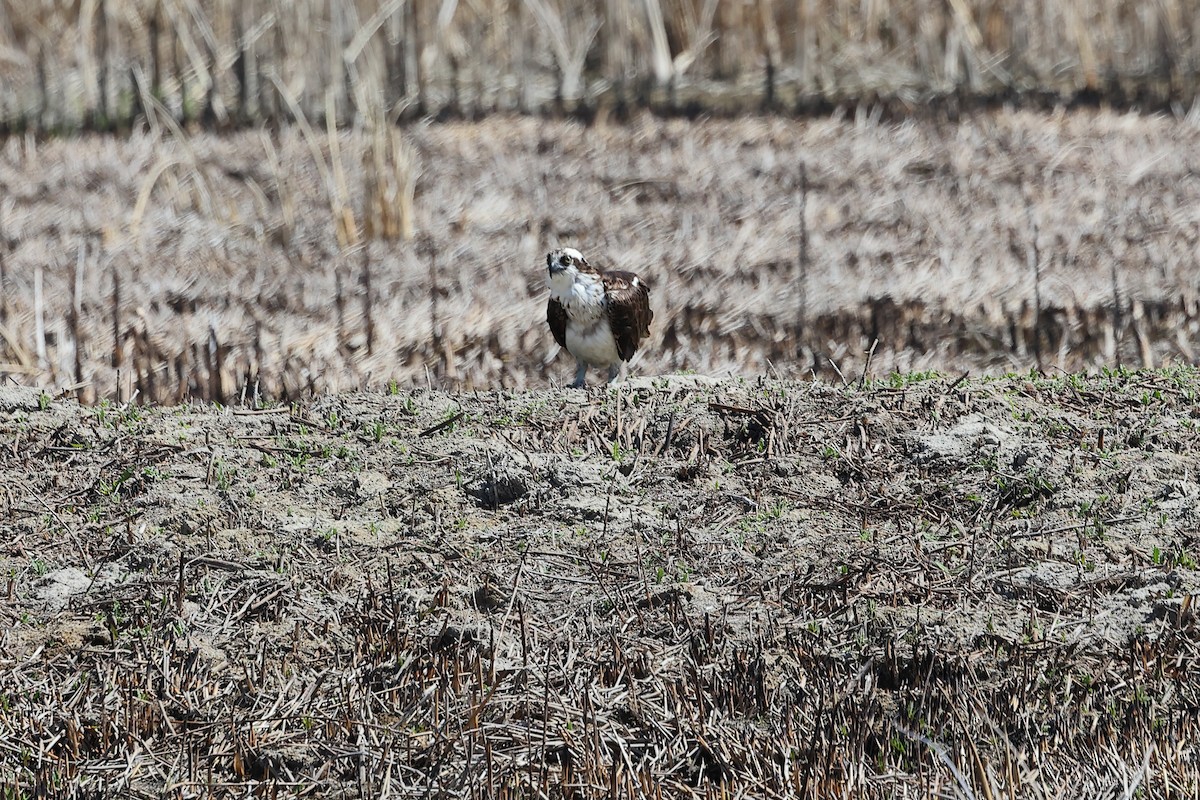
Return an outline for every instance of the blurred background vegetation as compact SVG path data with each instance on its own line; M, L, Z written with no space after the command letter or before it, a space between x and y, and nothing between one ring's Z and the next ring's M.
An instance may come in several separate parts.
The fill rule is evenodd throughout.
M1187 0L915 0L903 3L866 0L602 0L582 4L560 0L400 0L341 2L322 0L1 0L0 5L0 125L9 130L105 129L127 125L153 103L161 103L176 119L223 126L333 113L340 124L384 106L398 117L439 116L469 117L500 111L596 114L650 107L663 112L820 111L848 101L878 102L903 112L937 100L950 106L1017 99L1027 102L1108 102L1154 108L1191 106L1200 69L1200 3Z
M634 372L653 375L683 370L836 379L869 372L1078 370L1196 363L1200 347L1200 102L1200 0L911 0L596 0L387 0L336 3L325 0L0 0L0 377L70 391L85 401L285 398L385 384L523 388L555 382L563 359L544 326L544 252L570 243L604 266L636 270L654 285L655 325Z

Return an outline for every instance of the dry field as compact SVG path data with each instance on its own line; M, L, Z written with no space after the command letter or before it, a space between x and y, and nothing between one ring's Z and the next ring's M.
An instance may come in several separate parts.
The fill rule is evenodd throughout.
M355 1L0 0L0 233L0 659L0 797L859 798L1192 798L1200 795L1199 513L1200 184L1199 15L1195 0L952 0L945 2L634 0ZM559 389L572 370L545 330L544 253L571 244L601 265L638 271L654 285L652 338L618 389ZM1072 111L971 110L1010 100ZM819 116L733 116L748 109Z
M1178 369L1087 377L905 380L857 385L680 377L631 381L618 390L352 393L284 407L81 405L11 386L0 393L0 498L6 522L0 559L8 590L0 609L0 789L4 797L728 797L1193 798L1200 794L1200 665L1197 371Z
M930 369L977 373L1194 363L1199 342L1200 130L1194 119L1104 112L1040 113L999 111L948 122L884 122L865 114L798 121L772 118L686 122L642 116L630 125L493 117L485 121L329 132L295 125L277 133L187 134L162 114L128 139L96 136L46 141L10 136L0 147L0 373L56 391L75 387L81 400L292 399L308 394L398 385L469 389L556 386L570 371L544 326L544 253L561 244L575 245L601 265L637 270L652 282L656 320L634 373L657 375L683 370L752 376L854 378L875 342L871 374Z

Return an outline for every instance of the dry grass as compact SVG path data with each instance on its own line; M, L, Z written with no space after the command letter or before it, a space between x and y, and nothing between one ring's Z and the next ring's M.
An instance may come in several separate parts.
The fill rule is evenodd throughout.
M320 0L190 3L183 0L96 0L84 3L0 1L0 121L14 128L64 129L124 125L160 100L175 118L219 125L290 118L296 107L313 120L331 111L341 123L372 115L380 102L393 114L409 115L642 107L725 110L756 108L793 109L880 99L909 108L936 96L957 100L1033 94L1110 100L1120 103L1188 106L1195 96L1200 55L1200 8L1194 0L1133 3L1126 0L968 0L898 3L833 0L725 2L718 0L614 0L584 4L555 0L483 0L443 3L426 0L336 3Z
M0 162L0 371L56 391L78 385L81 399L285 398L385 384L520 388L555 383L565 374L544 324L543 254L561 242L577 246L603 265L638 270L652 282L656 321L635 373L683 371L858 377L873 341L872 373L917 370L996 372L1192 363L1197 355L1200 131L1173 118L1086 112L1051 115L1003 112L974 116L956 125L915 122L885 125L866 116L797 122L769 119L691 123L642 118L628 127L500 118L482 122L331 132L305 127L218 137L171 132L171 120L126 139L6 140Z
M0 556L8 593L0 609L0 792L10 796L556 797L561 798L726 797L1193 798L1200 792L1197 597L1196 371L1182 370L1055 380L939 381L857 387L771 382L642 381L614 391L353 394L260 411L103 405L94 409L7 391L0 395L0 501L7 525Z

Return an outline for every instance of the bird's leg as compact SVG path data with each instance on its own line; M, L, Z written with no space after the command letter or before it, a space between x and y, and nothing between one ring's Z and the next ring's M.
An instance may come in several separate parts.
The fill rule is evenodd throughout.
M614 364L609 366L609 374L608 383L611 384L616 382L621 373L622 369L621 364Z
M581 360L577 360L577 365L574 382L571 385L572 388L583 388L585 384L587 364Z

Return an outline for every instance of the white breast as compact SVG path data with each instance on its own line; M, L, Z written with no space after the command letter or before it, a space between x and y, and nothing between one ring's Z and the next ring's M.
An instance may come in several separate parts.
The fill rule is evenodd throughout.
M602 317L588 325L579 324L569 320L566 330L566 348L576 358L592 366L604 367L620 363L620 359L615 341L606 317Z
M552 277L550 281L551 297L559 302L567 312L569 319L580 322L587 322L602 316L606 309L606 303L603 282L599 277L589 274L575 274L573 269L570 273L565 273Z
M566 348L576 358L593 366L604 367L621 362L607 316L607 306L602 279L592 274L577 274L572 276L563 275L558 279L552 278L550 282L551 294L566 310L568 319L566 329Z

